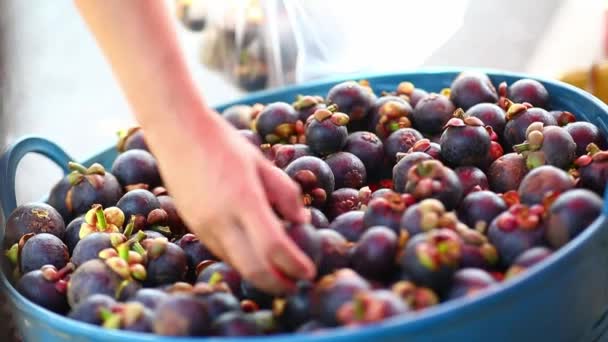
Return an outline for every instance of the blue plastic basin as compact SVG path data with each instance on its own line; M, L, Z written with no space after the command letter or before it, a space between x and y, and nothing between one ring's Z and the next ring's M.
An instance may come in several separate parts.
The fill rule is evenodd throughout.
M475 298L465 298L452 301L411 316L388 320L378 324L359 329L337 328L320 334L304 335L279 335L262 338L200 338L195 341L244 341L259 340L300 342L309 341L469 341L597 341L606 338L608 307L608 231L606 217L608 206L605 206L603 215L575 239L520 277L505 283L496 290L484 293ZM18 316L16 320L26 341L154 341L158 342L179 341L184 339L158 337L153 335L111 331L65 318L35 305L20 295L3 274L1 282L15 306ZM325 95L330 87L340 81L351 79L367 79L377 92L393 90L399 82L407 80L428 91L437 91L449 86L459 70L434 69L409 73L373 75L355 75L255 94L217 108L221 110L235 103L267 103L275 101L292 102L297 94L314 94ZM0 182L2 209L6 215L15 208L15 173L19 162L24 155L34 152L44 155L60 165L64 169L70 158L60 147L42 138L26 137L9 147L0 160ZM539 79L546 87L551 95L551 108L573 111L578 118L592 122L608 133L608 107L592 95L561 82ZM489 74L494 84L504 81L510 83L529 76L482 69ZM84 163L99 162L109 168L116 155L116 150L112 146ZM0 241L5 230L0 226Z

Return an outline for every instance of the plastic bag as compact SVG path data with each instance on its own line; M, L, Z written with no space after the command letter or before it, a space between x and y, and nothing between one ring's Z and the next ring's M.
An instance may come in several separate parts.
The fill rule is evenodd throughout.
M202 26L201 37L200 60L204 66L220 72L241 88L249 91L275 87L353 72L385 72L415 68L419 66L457 31L462 23L469 0L442 1L438 0L417 1L377 0L370 2L355 2L343 0L240 0L220 1L188 0L188 8L182 4L181 18L183 22L194 30Z

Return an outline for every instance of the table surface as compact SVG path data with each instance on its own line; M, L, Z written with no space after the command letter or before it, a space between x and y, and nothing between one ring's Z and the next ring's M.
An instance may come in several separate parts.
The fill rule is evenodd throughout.
M34 7L28 1L6 0L0 2L4 8L0 11L1 53L5 61L0 63L0 105L2 116L2 143L6 144L25 134L33 134L43 136L56 142L75 158L82 159L116 142L115 131L135 122L109 68L70 0L40 1ZM499 1L470 0L462 24L452 37L423 62L422 66L450 65L455 66L480 66L554 76L566 67L590 64L599 53L601 39L599 35L603 9L600 1L552 0L529 1L525 0ZM61 173L47 161L35 156L28 156L19 168L17 183L19 202L34 200L45 194ZM180 34L194 73L210 103L217 104L237 97L242 93L217 74L204 68L196 62L198 51L198 38L181 29Z

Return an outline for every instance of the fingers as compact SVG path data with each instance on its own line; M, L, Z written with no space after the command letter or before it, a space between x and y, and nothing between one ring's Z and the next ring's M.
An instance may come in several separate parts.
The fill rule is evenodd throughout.
M294 279L310 279L314 278L316 271L313 262L297 246L287 235L285 230L282 224L273 212L270 206L266 205L267 201L264 194L260 192L252 195L253 199L247 203L253 206L241 212L241 222L242 226L251 240L252 245L256 247L258 253L280 272Z
M254 246L248 238L247 234L236 224L223 225L221 231L216 232L219 234L218 238L224 250L228 252L231 266L235 268L241 275L245 279L251 282L257 288L266 292L274 294L284 293L294 289L295 283L282 275L277 271L255 250Z
M264 161L259 164L259 172L267 196L270 201L284 218L290 221L298 223L302 223L307 221L308 217L307 211L304 207L301 198L301 190L297 183L292 180L286 173L271 164Z

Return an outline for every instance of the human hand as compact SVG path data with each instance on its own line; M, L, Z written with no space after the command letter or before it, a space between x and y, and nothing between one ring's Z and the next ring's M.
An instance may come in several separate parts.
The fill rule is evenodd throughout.
M192 127L184 128L182 132L169 133L165 129L162 140L147 134L148 143L159 161L159 166L165 185L174 198L180 214L190 228L213 253L230 264L246 279L261 289L273 293L280 293L294 289L294 279L313 278L315 271L313 263L295 244L287 235L282 223L273 211L273 207L287 220L294 222L304 222L309 214L302 204L299 186L282 171L265 158L262 153L241 136L236 130L215 113L208 113L209 120L197 133L188 134Z

